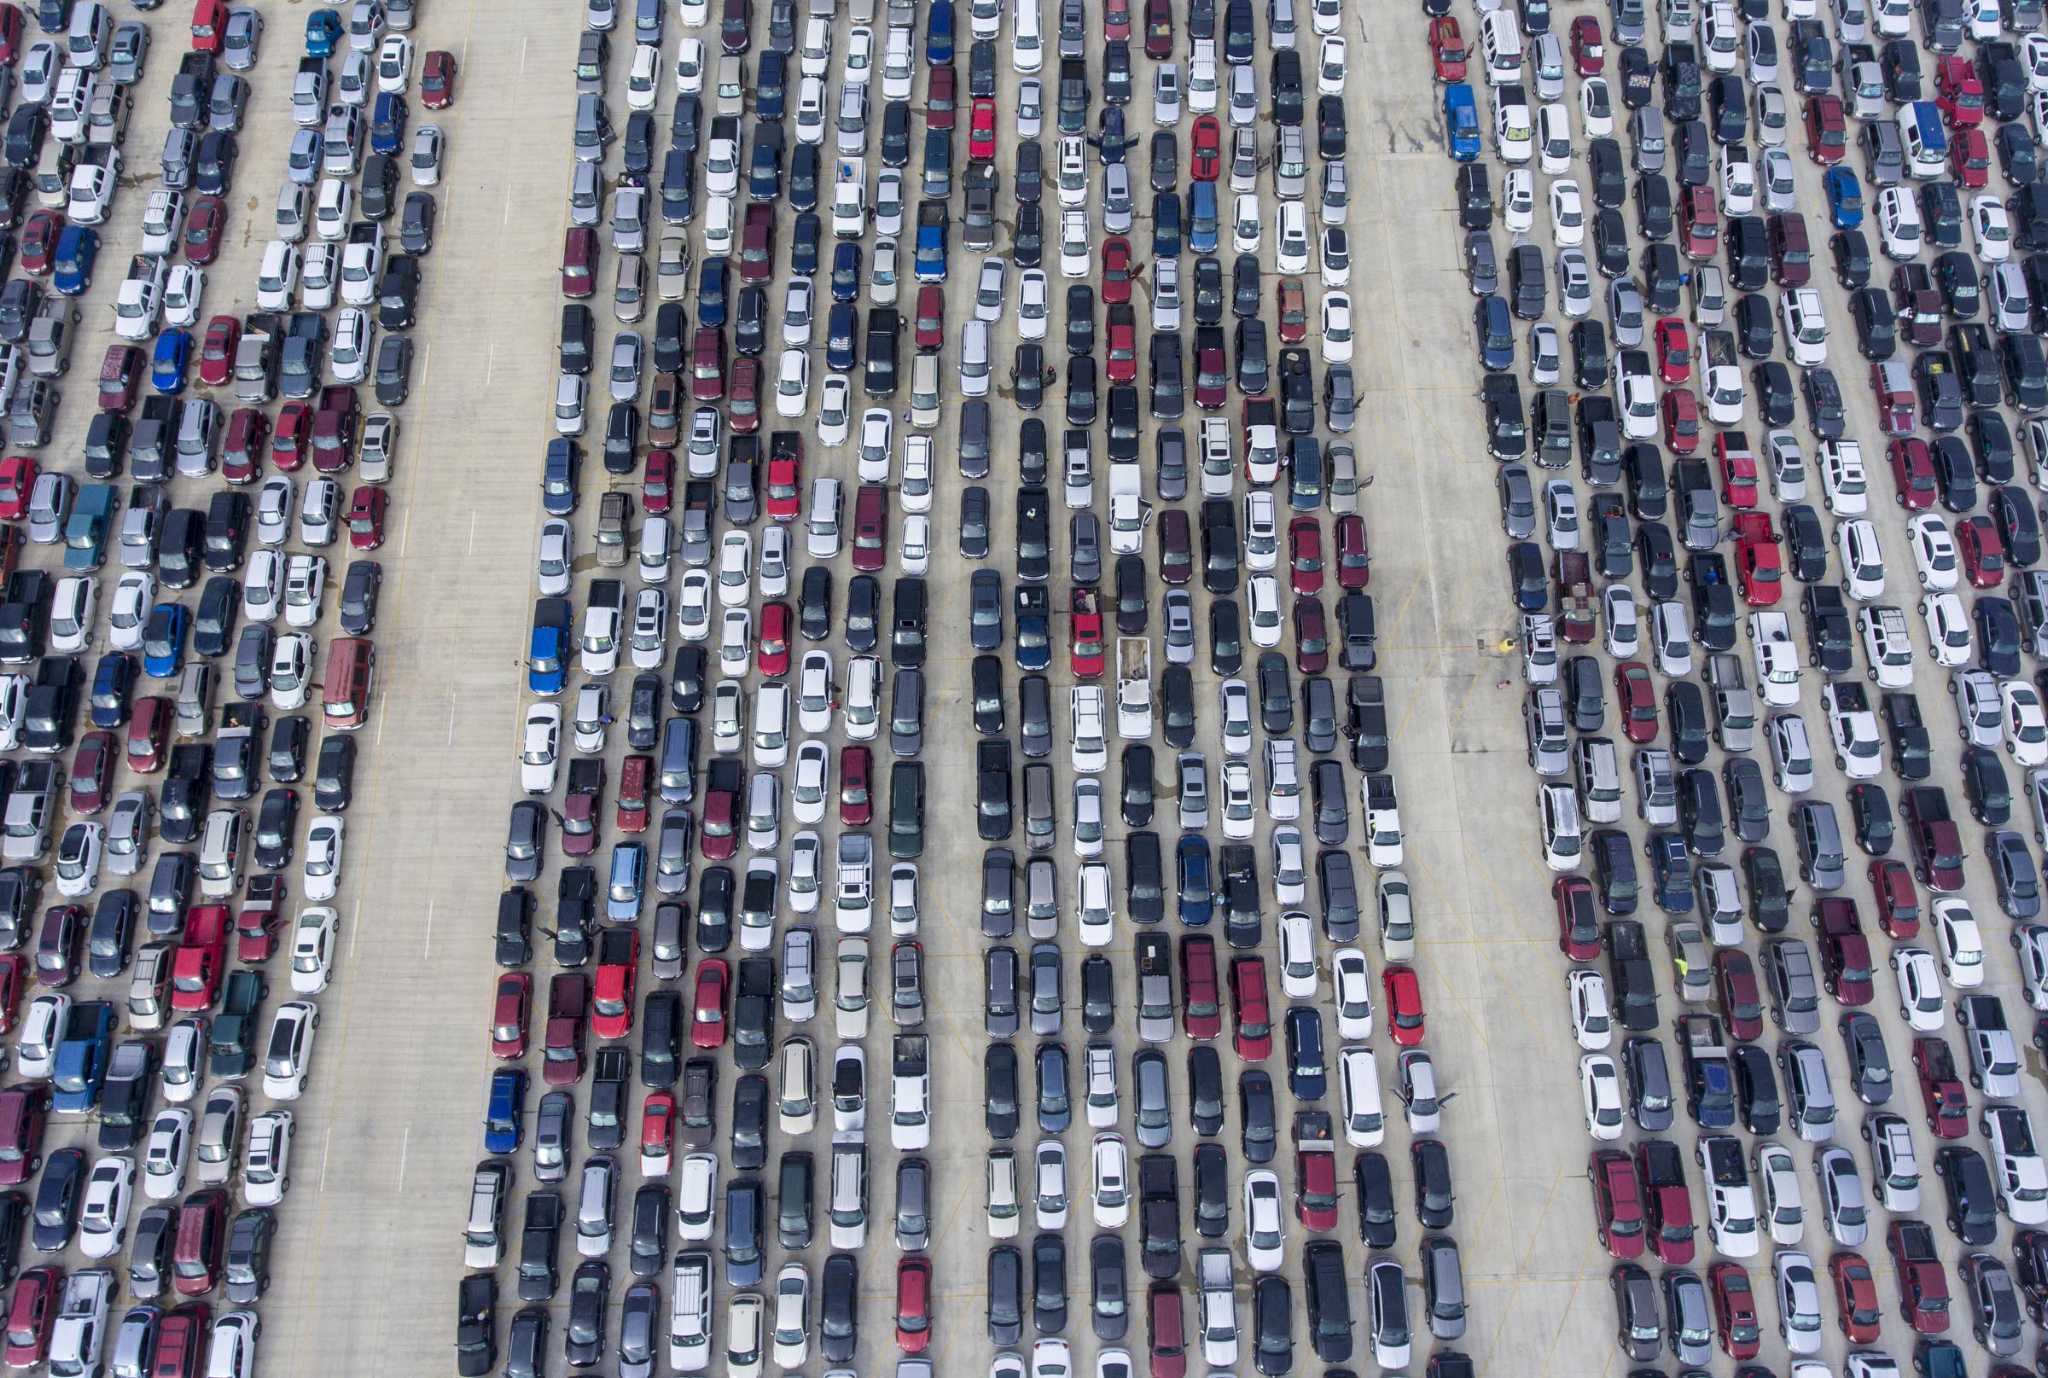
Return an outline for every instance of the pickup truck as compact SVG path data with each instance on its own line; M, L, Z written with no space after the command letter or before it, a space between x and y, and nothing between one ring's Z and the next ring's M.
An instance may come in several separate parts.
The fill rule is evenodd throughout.
M1953 893L1961 888L1963 880L1962 864L1964 856L1959 830L1953 818L1945 792L1939 786L1917 786L1906 791L1900 809L1913 853L1915 878L1932 890L1942 893Z
M1956 1005L1957 1021L1963 1032L1970 1066L1969 1079L1972 1085L1983 1090L1987 1098L1998 1100L2011 1099L2019 1094L2019 1064L2018 1047L1998 997L1984 993L1959 996Z
M250 406L264 406L276 398L284 322L275 313L255 313L247 317L237 345L233 365L234 389L237 401Z
M551 1190L537 1190L529 1194L526 1203L517 1276L519 1297L523 1301L534 1302L545 1301L552 1297L558 1286L557 1253L565 1211L562 1196Z
M275 951L277 933L285 917L286 886L282 874L266 872L251 876L247 882L243 902L236 916L236 961L250 965L259 965L267 961Z
M774 960L764 956L744 957L738 962L736 994L733 1009L733 1043L735 1064L744 1071L759 1071L767 1065L775 1043L773 1029L777 999L777 978Z
M254 1049L268 983L262 972L239 966L229 974L224 984L221 1008L208 1027L208 1074L217 1079L237 1079L247 1075L254 1062Z
M113 1007L106 1001L85 1001L73 1005L54 1057L52 1076L55 1093L51 1107L54 1114L87 1115L98 1105L109 1055L115 1020Z
M1153 730L1153 715L1151 681L1151 641L1146 636L1118 637L1117 646L1117 717L1119 737L1125 740L1150 740Z
M838 839L838 876L834 903L835 925L840 933L859 934L868 932L872 921L872 897L873 857L872 840L865 832L843 832Z
M494 1319L498 1293L496 1276L487 1272L466 1274L459 1282L457 1326L455 1346L459 1373L466 1375L481 1375L490 1373L497 1368L497 1352L494 1334Z
M1141 466L1133 462L1115 462L1108 465L1111 551L1116 554L1142 553L1144 543L1144 529L1150 517L1150 503L1143 497Z
M213 791L217 798L230 801L246 800L253 797L259 780L261 736L268 720L260 703L238 699L223 706L221 720L211 764Z
M1595 632L1594 604L1588 555L1580 551L1560 551L1555 554L1553 568L1560 636L1571 644L1588 644L1593 640Z
M1748 752L1753 748L1756 717L1755 697L1747 685L1739 658L1732 653L1709 655L1705 668L1706 684L1712 695L1716 719L1716 732L1723 750L1731 752Z
M1704 1171L1709 1209L1709 1238L1722 1253L1738 1258L1755 1256L1759 1248L1757 1211L1754 1190L1749 1179L1740 1141L1730 1134L1704 1134L1695 1146L1695 1159Z
M562 693L566 682L566 662L572 614L571 605L566 598L551 597L535 600L527 663L528 692L552 698Z
M1778 535L1767 512L1745 511L1736 514L1733 520L1737 551L1737 575L1745 603L1754 608L1776 606L1783 591L1783 557Z
M1687 1101L1689 1113L1704 1129L1728 1129L1736 1123L1731 1060L1718 1020L1711 1015L1691 1014L1679 1017L1677 1029L1687 1080Z
M97 1140L102 1152L116 1153L134 1150L141 1137L148 1116L156 1065L155 1044L147 1038L130 1038L115 1046L109 1059L102 1089Z
M948 241L950 218L946 202L928 199L919 202L915 244L915 276L920 283L939 283L946 279L948 268Z

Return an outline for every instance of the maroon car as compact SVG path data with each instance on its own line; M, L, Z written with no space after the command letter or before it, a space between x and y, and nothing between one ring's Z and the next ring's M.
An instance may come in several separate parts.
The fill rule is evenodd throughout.
M106 805L116 744L112 732L105 730L94 730L83 735L74 754L69 780L72 807L76 812L90 816L99 813Z
M200 196L194 200L186 219L183 243L187 260L198 267L215 262L220 250L227 214L224 200L214 196Z
M852 563L855 570L871 573L882 570L885 560L887 543L888 507L886 490L877 484L862 484L857 492L853 524Z

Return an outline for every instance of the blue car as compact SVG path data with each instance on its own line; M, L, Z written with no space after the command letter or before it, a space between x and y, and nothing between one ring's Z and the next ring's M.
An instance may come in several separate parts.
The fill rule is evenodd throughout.
M835 246L830 281L831 296L835 302L851 302L856 300L862 284L862 253L859 244L842 242Z
M127 722L130 709L130 699L135 672L135 663L128 654L110 651L101 657L96 666L90 696L90 719L96 728L112 730Z
M1211 854L1206 838L1198 834L1184 834L1176 846L1178 911L1180 921L1187 926L1203 926L1209 923L1213 914L1213 897L1211 887Z
M146 626L143 642L143 673L151 678L170 679L179 675L183 667L190 614L184 605L176 602L163 602L155 605Z
M1158 258L1179 258L1181 251L1181 203L1177 192L1168 191L1157 194L1155 200L1154 256Z
M1324 1048L1324 1036L1319 1014L1315 1008L1302 1005L1289 1006L1284 1018L1285 1036L1289 1067L1288 1078L1290 1089L1297 1100L1314 1102L1324 1099L1327 1093L1327 1077Z
M729 262L723 257L709 257L700 266L698 295L699 325L721 327L727 322L728 300Z
M70 225L61 233L53 258L53 287L61 295L77 297L89 290L100 242L97 232L90 226Z
M755 94L755 111L757 118L765 120L779 120L784 117L786 106L786 59L782 53L771 50L762 54L756 71Z
M850 303L835 303L830 309L826 334L826 365L829 370L840 372L851 372L857 365L859 319L857 307Z
M1845 229L1857 228L1862 224L1864 217L1863 199L1858 179L1850 169L1837 165L1830 168L1824 177L1824 187L1831 219L1835 227Z
M794 217L791 245L791 270L793 274L808 278L813 278L818 270L820 260L821 224L816 212L806 212Z
M936 65L951 63L954 58L954 6L951 0L932 0L928 13L926 45L929 64Z
M308 15L305 26L305 46L307 56L321 58L330 56L344 33L344 24L338 12L333 9L319 9Z
M403 96L393 92L383 92L378 95L374 104L371 131L371 150L376 153L395 154L401 150L409 111Z
M1220 224L1216 186L1213 181L1194 181L1189 190L1188 213L1188 247L1196 254L1213 253L1218 247L1220 235Z
M485 1152L495 1154L512 1154L522 1145L528 1073L519 1068L501 1068L493 1073L490 1085L485 1122Z
M1480 130L1474 94L1470 85L1460 82L1447 85L1443 103L1450 154L1455 161L1465 162L1476 160L1480 151Z
M151 381L158 392L173 396L181 394L185 389L192 344L189 332L175 328L166 330L158 337L154 348Z

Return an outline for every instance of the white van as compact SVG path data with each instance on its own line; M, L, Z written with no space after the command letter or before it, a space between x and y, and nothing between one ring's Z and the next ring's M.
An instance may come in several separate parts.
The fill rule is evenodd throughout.
M715 197L708 200L705 206L703 229L706 254L714 256L729 256L733 250L735 207L734 199L730 197Z
M1879 192L1877 214L1884 254L1896 260L1907 261L1919 256L1923 238L1923 226L1918 206L1910 190L1901 186L1887 186Z
M669 1349L670 1365L679 1373L704 1372L709 1367L711 1334L712 1282L710 1256L706 1253L685 1253L676 1258L672 1273L672 1298Z
M872 656L856 656L848 664L842 719L849 740L863 741L873 739L878 732L881 674L880 660Z
M1485 62L1488 86L1497 86L1519 80L1524 54L1524 45L1515 13L1505 7L1481 14L1480 23L1480 44Z
M1344 1135L1347 1143L1357 1147L1375 1147L1384 1140L1385 1122L1375 1061L1371 1048L1362 1046L1346 1046L1340 1054L1340 1081L1344 1118Z
M1042 17L1037 3L1022 3L1015 7L1013 18L1012 63L1014 71L1020 74L1038 73L1043 63Z
M840 481L835 478L817 478L812 481L810 501L806 524L808 555L814 559L831 559L837 555L841 541L842 499Z

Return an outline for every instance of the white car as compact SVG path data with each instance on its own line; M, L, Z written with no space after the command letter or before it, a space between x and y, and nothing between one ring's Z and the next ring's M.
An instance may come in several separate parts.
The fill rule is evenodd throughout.
M250 1206L274 1206L281 1202L290 1187L289 1166L295 1131L295 1116L290 1110L271 1110L255 1116L250 1123L242 1173L244 1199Z
M1613 1023L1605 976L1600 972L1585 968L1577 968L1568 973L1568 993L1575 1039L1583 1050L1596 1052L1606 1050L1612 1042Z
M1324 295L1321 305L1322 331L1320 343L1322 359L1326 363L1349 362L1353 356L1353 320L1351 302L1347 293L1331 292Z
M413 50L411 40L401 34L385 35L378 51L375 70L376 88L380 93L403 94L408 84Z
M1611 89L1603 76L1585 77L1580 82L1579 100L1582 123L1589 138L1609 137L1613 131L1613 107Z
M1584 205L1580 189L1576 181L1561 177L1550 184L1548 203L1555 242L1561 246L1579 246L1585 242L1585 220Z
M309 1001L290 1001L279 1007L272 1019L266 1040L262 1092L272 1100L296 1100L302 1095L309 1079L311 1059L319 1018L318 1007Z
M1822 1340L1821 1290L1810 1258L1803 1252L1781 1250L1772 1257L1772 1272L1778 1299L1780 1337L1787 1351L1796 1356L1817 1353Z
M1372 982L1367 960L1362 950L1347 947L1338 950L1333 957L1333 985L1337 1008L1337 1020L1340 1037L1346 1041L1363 1042L1372 1038L1373 1019Z
M678 634L686 642L701 642L709 639L713 598L711 576L708 570L690 569L683 572L676 602Z
M1974 656L1974 633L1962 599L1955 593L1931 593L1920 600L1919 609L1923 617L1931 654L1936 663L1946 668L1957 668L1968 664ZM1910 685L1910 665L1902 682L1884 686L1898 688ZM1880 685L1885 684L1884 677L1880 676Z
M845 444L850 431L852 388L850 379L845 374L831 373L821 383L820 403L815 432L820 444L834 447Z
M192 1112L180 1106L161 1110L154 1116L144 1150L142 1172L144 1193L149 1199L160 1201L176 1199L184 1190L192 1128Z
M1980 926L1965 903L1948 899L1933 905L1933 926L1940 956L1941 971L1950 986L1959 989L1980 987L1984 980L1985 947Z
M522 738L521 767L521 785L530 795L544 795L552 791L557 777L562 717L561 706L554 704L536 704L528 708Z
M2044 712L2039 692L2030 684L2017 680L2000 683L2000 695L2004 728L2004 748L2019 766L2030 768L2048 765L2048 717Z
M1285 1233L1279 1178L1272 1170L1259 1169L1247 1172L1244 1179L1243 1198L1247 1260L1255 1271L1269 1273L1278 1272L1284 1261Z
M1954 590L1959 580L1960 564L1957 545L1943 517L1931 512L1922 512L1909 519L1907 526L1918 577L1923 588L1943 592Z
M2012 256L2012 229L2006 206L1994 195L1984 195L1973 199L1971 203L1970 224L1978 255L1987 264L2003 263Z
M1885 585L1885 569L1876 524L1865 517L1841 521L1836 530L1836 540L1843 570L1843 592L1852 599L1867 602L1882 596Z
M1618 1071L1612 1057L1604 1053L1588 1052L1580 1058L1580 1076L1584 1117L1589 1135L1599 1141L1614 1141L1620 1138L1626 1123Z
M110 647L117 650L134 651L141 648L148 621L154 605L155 578L147 572L131 570L123 573L110 600L108 622Z
M1508 168L1503 175L1502 207L1507 230L1511 236L1529 233L1533 228L1535 209L1534 175L1528 168Z
M325 814L315 817L307 834L303 873L305 894L310 900L329 900L335 897L345 846L345 823L339 815Z
M79 1250L86 1258L103 1259L114 1256L124 1246L127 1221L134 1190L136 1167L132 1158L116 1153L96 1160L85 1183L77 1218Z
M776 409L779 416L792 419L802 417L808 408L809 376L809 356L806 350L799 348L784 349L780 362L776 390Z
M1794 1158L1784 1145L1766 1141L1758 1145L1753 1158L1757 1189L1760 1193L1767 1226L1774 1243L1783 1246L1797 1245L1802 1239L1804 1222L1803 1194Z
M2015 926L2009 936L2020 964L2025 994L2029 1007L2038 1011L2048 1011L2048 925L2030 923Z
M197 324L200 316L205 285L205 274L202 268L180 263L170 268L167 276L163 302L164 318L168 324L189 329Z
M290 943L291 984L295 993L306 995L322 993L331 981L339 924L339 912L329 906L315 906L302 911L295 922Z
M727 531L720 539L717 574L719 603L726 608L743 607L748 603L752 578L752 537L748 531Z
M798 746L792 785L792 812L798 823L813 824L821 822L826 811L829 784L828 753L824 744L815 740L807 740Z

